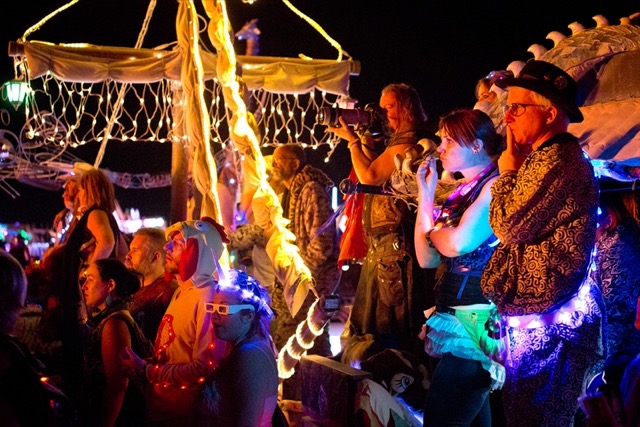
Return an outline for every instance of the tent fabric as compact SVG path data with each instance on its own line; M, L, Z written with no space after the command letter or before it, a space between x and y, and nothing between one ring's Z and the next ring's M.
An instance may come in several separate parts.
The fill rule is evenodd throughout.
M252 205L255 223L263 229L268 240L266 247L267 254L272 261L275 274L284 286L284 298L291 313L294 317L301 307L309 291L314 289L313 279L308 268L304 263L294 243L295 237L286 227L287 220L282 217L283 212L277 197L267 182L266 164L260 150L254 130L249 124L247 110L240 92L240 87L236 74L236 58L229 36L229 30L223 3L202 2L210 22L207 30L211 42L219 53L217 57L216 68L219 83L222 87L226 107L233 112L229 125L232 139L240 152L244 153L243 168L243 176L255 189Z
M201 209L201 215L215 218L218 223L223 223L217 191L217 178L215 162L212 153L210 141L210 120L204 98L203 68L197 42L193 43L193 34L198 34L198 20L195 14L195 8L191 2L180 1L176 21L176 30L179 48L183 52L180 72L182 84L183 98L186 102L188 114L185 115L187 134L189 138L190 150L194 153L192 167L193 182L202 196ZM227 257L221 257L224 267L228 267Z
M95 83L109 80L128 83L152 83L163 79L181 81L182 54L180 46L170 50L141 49L88 45L59 45L38 41L27 41L22 44L29 68L29 76L32 80L50 72L61 81ZM238 56L238 62L242 68L242 77L249 90L263 89L275 93L300 94L309 93L315 89L338 95L348 96L349 77L354 64L350 61L316 60L257 56ZM218 55L200 49L204 80L212 80L216 75Z
M640 28L632 25L612 25L586 29L579 32L558 42L555 46L537 59L553 63L566 71L576 80L580 80L593 64L620 53L640 49Z
M579 139L583 148L589 155L590 159L604 159L615 162L625 162L630 165L634 165L640 161L640 130L638 124L640 120L640 98L614 102L602 103L586 107L580 107L585 119L582 123L574 123L569 126L569 131L575 134Z
M553 48L536 58L553 63L566 71L578 82L578 94L580 108L585 118L583 122L571 124L568 129L578 137L582 146L591 159L600 160L597 164L619 168L623 165L634 165L640 162L640 73L636 72L640 64L640 26L620 24L620 25L601 26L583 30L557 42Z

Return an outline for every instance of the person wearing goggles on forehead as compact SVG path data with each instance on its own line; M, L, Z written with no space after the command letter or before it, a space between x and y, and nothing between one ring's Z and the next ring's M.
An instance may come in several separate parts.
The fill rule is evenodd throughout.
M229 346L228 351L212 375L208 378L198 399L192 422L193 426L271 426L277 406L278 379L275 348L269 333L269 327L273 312L269 305L270 300L266 290L252 277L241 271L233 269L229 273L229 280L221 280L215 291L212 302L206 304L206 311L211 314L211 322L217 338L226 342Z

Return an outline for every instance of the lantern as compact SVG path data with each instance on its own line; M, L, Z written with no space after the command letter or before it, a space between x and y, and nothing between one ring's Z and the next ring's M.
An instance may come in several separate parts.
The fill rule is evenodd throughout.
M29 87L27 83L23 81L18 79L14 79L5 83L3 87L5 94L5 96L13 106L16 111L17 111L24 101L29 91Z

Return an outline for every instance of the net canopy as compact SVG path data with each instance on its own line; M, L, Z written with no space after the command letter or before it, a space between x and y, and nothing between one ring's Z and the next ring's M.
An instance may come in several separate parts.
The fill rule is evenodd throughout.
M243 182L242 191L251 195L256 224L263 228L268 238L267 252L285 289L285 298L291 312L295 315L309 291L314 291L313 279L300 257L276 196L266 181L266 167L260 147L291 142L313 147L329 143L329 157L335 147L330 134L315 121L321 107L336 107L349 99L349 77L359 72L357 61L342 60L341 47L337 60L326 60L234 55L225 2L204 1L198 6L206 17L198 15L195 1L179 0L176 21L177 42L155 49L141 49L142 32L135 47L98 46L89 44L58 44L26 39L40 24L33 27L19 40L10 45L17 77L29 84L30 91L25 110L26 121L18 145L39 151L31 163L55 168L66 149L90 143L101 143L101 149L92 165L100 167L105 146L109 141L170 143L183 145L188 152L188 170L194 186L202 196L200 216L210 216L223 223L224 209L218 196L218 164L236 165ZM115 184L154 186L170 184L166 178L110 173ZM215 51L207 49L201 39L207 37ZM257 126L249 126L248 116L254 116ZM205 32L198 26L206 21Z

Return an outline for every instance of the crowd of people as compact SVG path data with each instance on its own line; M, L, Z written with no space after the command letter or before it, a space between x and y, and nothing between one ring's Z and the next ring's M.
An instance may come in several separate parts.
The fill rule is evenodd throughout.
M640 262L640 220L636 190L606 191L568 125L584 120L576 102L577 84L566 72L549 63L532 59L517 72L497 71L477 82L477 108L457 109L441 117L433 129L415 88L400 82L383 87L378 105L385 119L381 131L348 124L342 117L327 130L347 141L352 165L351 179L365 195L351 200L350 214L358 214L358 221L347 221L349 241L341 240L329 196L334 183L321 169L309 165L301 144L278 145L271 158L269 184L279 198L283 216L316 286L295 317L290 314L284 287L264 256L269 234L250 222L225 227L209 217L176 222L165 229L145 228L125 237L114 219L115 195L109 177L97 168L83 167L64 177L64 209L55 218L56 240L36 268L13 254L0 253L0 418L9 425L128 426L286 426L278 399L301 399L300 376L279 379L277 354L299 330L317 296L333 295L340 285L340 253L357 254L361 268L352 308L342 336L342 352L331 354L327 327L319 332L309 351L355 367L370 367L387 394L399 395L411 387L411 407L419 412L418 419L401 410L406 425L443 426L631 426L640 423ZM246 266L223 267L227 249L237 247L251 229L250 247L257 253ZM390 363L382 362L390 355L416 368L397 385ZM43 307L38 325L29 327L26 316L29 301ZM369 403L367 419L395 420L381 407ZM500 127L490 113L502 106ZM401 174L405 193L393 192ZM603 413L610 403L617 419ZM397 167L409 158L415 168ZM343 248L356 243L363 248Z

